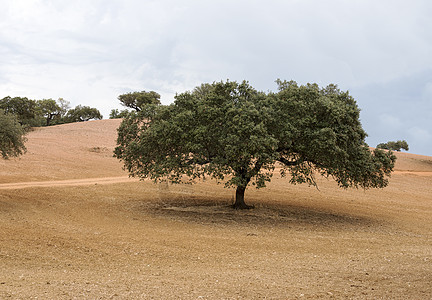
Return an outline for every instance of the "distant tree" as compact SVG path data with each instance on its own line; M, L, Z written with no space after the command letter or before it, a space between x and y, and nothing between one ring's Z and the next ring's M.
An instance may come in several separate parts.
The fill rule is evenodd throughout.
M400 140L396 141L390 141L386 143L382 143L378 144L376 148L381 149L383 149L397 151L399 152L402 149L406 151L409 151L409 147L408 143L404 140Z
M100 112L96 108L92 108L88 106L83 106L79 105L74 108L69 110L66 115L65 119L69 122L80 122L92 120L92 119L101 120L103 117Z
M24 144L25 140L25 132L23 128L19 123L15 115L5 114L1 108L0 111L0 154L3 159L7 159L10 157L15 157L23 154L27 150Z
M56 101L52 99L42 99L44 100L39 100L36 102L39 110L42 115L45 119L45 126L49 126L52 120L56 117L60 117L60 116L62 112L62 108L58 105Z
M8 96L0 100L0 109L4 109L4 113L8 114L15 115L18 121L21 125L28 126L39 126L39 120L37 120L37 106L35 100L31 100L25 97L13 97Z
M359 120L360 111L354 99L346 92L341 92L334 84L322 89L316 83L298 87L296 82L278 81L279 93L258 92L246 82L218 82L202 85L193 91L176 95L172 105L146 105L141 111L132 113L123 120L118 130L117 146L114 155L123 162L130 175L160 181L167 180L174 183L189 182L207 176L223 181L227 187L236 187L236 198L233 208L250 208L243 199L246 189L250 184L262 189L270 181L276 166L280 166L281 177L289 175L291 184L302 183L316 185L315 174L334 178L340 187L383 188L389 183L386 178L392 172L396 158L392 153L376 149L372 153L365 142L366 135Z
M57 101L58 105L60 109L59 112L60 110L59 118L60 120L64 118L66 115L68 111L71 107L70 106L70 102L62 98L59 98Z
M140 91L142 92L135 92L123 94L119 96L118 97L122 105L133 109L137 111L138 111L142 110L145 105L150 104L160 104L160 95L157 93L153 91L148 92L144 91Z
M110 119L125 118L131 112L127 110L122 110L120 111L117 109L112 109L110 113L109 118Z

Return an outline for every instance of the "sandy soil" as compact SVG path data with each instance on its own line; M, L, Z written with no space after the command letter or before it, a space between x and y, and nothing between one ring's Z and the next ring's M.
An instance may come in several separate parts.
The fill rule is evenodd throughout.
M389 186L382 190L341 190L331 181L319 179L319 190L305 186L293 186L276 176L268 188L260 190L248 189L245 200L257 207L249 211L234 211L227 207L235 193L210 180L191 186L175 186L128 179L119 162L112 156L119 120L102 120L37 129L28 135L28 153L18 160L0 161L0 299L81 299L326 299L432 299L432 158L399 152L397 166Z

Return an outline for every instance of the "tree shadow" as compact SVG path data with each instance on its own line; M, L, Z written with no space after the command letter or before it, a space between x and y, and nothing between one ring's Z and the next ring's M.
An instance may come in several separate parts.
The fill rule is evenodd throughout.
M239 210L233 209L231 203L227 202L226 198L184 197L182 198L166 198L157 202L147 203L143 203L138 209L157 217L165 217L174 220L205 225L213 225L217 224L222 226L227 225L250 226L280 226L288 228L311 230L323 230L328 229L349 231L347 230L373 231L382 230L385 225L382 221L358 215L312 208L304 206L287 203L282 204L280 203L275 204L269 203L255 205L255 209Z

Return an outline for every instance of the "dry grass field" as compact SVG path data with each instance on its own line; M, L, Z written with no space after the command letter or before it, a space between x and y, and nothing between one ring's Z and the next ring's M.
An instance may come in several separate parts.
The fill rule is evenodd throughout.
M246 201L256 206L254 210L236 211L228 208L235 193L212 181L205 181L192 186L175 186L128 179L119 162L112 157L119 120L102 120L40 128L28 134L28 152L20 158L0 162L0 299L292 299L432 299L432 157L399 153L396 169L387 188L380 190L339 190L333 181L319 179L319 190L303 185L294 186L276 176L265 190L246 190Z

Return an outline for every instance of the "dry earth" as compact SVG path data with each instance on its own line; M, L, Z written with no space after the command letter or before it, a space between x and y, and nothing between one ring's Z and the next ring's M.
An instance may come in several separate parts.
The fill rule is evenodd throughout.
M257 207L249 211L235 211L228 208L234 193L209 180L192 186L157 185L128 179L119 162L112 157L119 120L102 120L37 129L28 135L28 153L16 160L0 161L0 298L23 299L37 298L48 299L289 299L347 298L354 299L432 299L432 157L398 153L397 168L388 187L382 190L340 190L333 181L319 180L320 191L306 186L293 186L276 176L267 189L246 191L247 201Z

